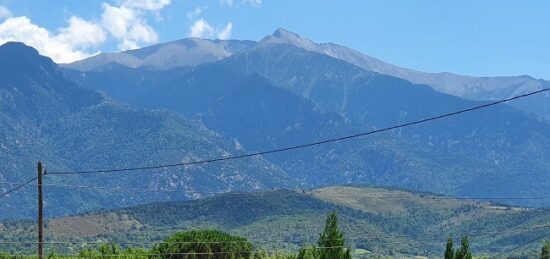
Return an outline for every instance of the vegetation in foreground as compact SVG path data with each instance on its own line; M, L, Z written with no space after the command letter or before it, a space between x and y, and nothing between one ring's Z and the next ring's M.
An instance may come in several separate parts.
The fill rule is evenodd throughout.
M122 209L96 211L84 214L49 219L46 223L46 242L71 242L63 245L48 245L45 250L65 254L76 254L87 248L98 248L81 242L105 242L121 244L122 248L137 246L151 249L150 243L158 243L179 232L195 230L215 229L248 239L255 247L272 251L292 251L296 253L301 249L317 242L328 211L337 211L340 221L340 229L346 233L346 245L353 248L354 254L377 254L409 258L415 255L441 258L447 236L452 235L456 240L456 247L460 247L460 238L465 235L470 237L470 248L477 255L496 254L548 233L550 218L549 209L532 209L501 206L489 203L443 198L432 194L412 192L396 189L344 186L334 186L314 190L305 193L287 190L279 190L248 194L226 194L193 201L157 203ZM34 244L17 243L22 241L31 242L36 238L36 224L32 221L1 221L0 226L1 240L14 244L0 244L0 250L10 253L34 254L36 248ZM538 258L540 248L534 244L512 251L517 255L528 255L520 258ZM407 199L379 199L374 197L403 197Z
M260 250L255 250L252 244L245 238L230 235L226 233L216 230L198 230L182 232L177 233L154 246L150 249L135 247L123 249L118 244L102 244L96 249L86 249L71 257L84 258L107 258L111 257L122 258L179 258L238 259L330 259L334 258L351 259L352 257L350 248L345 247L345 240L343 232L339 229L338 222L338 218L336 212L330 212L327 218L325 228L318 241L318 246L310 246L301 249L297 254L277 252L276 253ZM32 256L12 255L5 253L0 253L0 259L32 258ZM67 255L59 255L52 251L46 258L67 258Z
M78 258L159 258L182 259L350 259L354 257L361 258L383 258L379 255L370 253L352 255L352 249L347 247L343 231L339 228L337 212L330 212L327 217L324 229L320 236L317 244L301 248L298 253L271 252L263 250L255 250L253 244L245 238L231 235L217 230L198 230L179 232L150 248L133 247L123 249L117 244L102 244L96 249L83 249L75 255L60 255L53 252L46 257L52 259L73 257ZM454 243L452 237L448 237L443 257L447 259L470 259L474 258L471 251L468 237L464 236L461 240L461 246L457 249L453 249ZM541 259L550 259L550 240L546 240L543 245L540 255ZM36 256L13 255L0 251L0 259L21 259L32 258ZM530 258L526 256L509 257L510 258Z

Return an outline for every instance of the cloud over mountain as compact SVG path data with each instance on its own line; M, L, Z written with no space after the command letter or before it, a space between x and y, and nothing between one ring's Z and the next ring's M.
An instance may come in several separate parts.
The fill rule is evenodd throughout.
M54 34L46 29L35 24L26 16L17 17L9 18L0 24L0 44L10 41L19 41L24 42L38 49L41 53L50 57L60 63L65 63L81 59L91 55L90 49L97 46L105 41L106 35L102 28L98 25L75 16L72 16L69 20L69 26L59 29L58 33Z
M224 40L230 38L233 26L232 22L228 22L225 27L221 28L214 28L208 21L202 18L193 23L190 28L189 36L193 37L204 38L216 38Z
M12 17L11 11L0 5L0 19L8 18L0 24L0 45L9 41L18 41L23 42L39 50L43 54L50 57L58 63L67 63L82 59L98 53L99 48L110 36L119 42L117 46L119 50L125 50L138 48L143 44L151 44L157 42L159 38L156 31L147 21L147 16L152 14L159 16L160 10L171 4L171 0L126 0L118 6L103 2L103 10L99 20L86 20L78 16L71 16L67 21L68 25L53 31L36 24L27 16Z

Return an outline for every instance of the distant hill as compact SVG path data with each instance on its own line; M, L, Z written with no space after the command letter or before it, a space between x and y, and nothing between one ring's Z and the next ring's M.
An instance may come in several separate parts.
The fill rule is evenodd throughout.
M237 140L226 137L207 128L201 122L184 119L180 114L164 111L152 111L136 109L97 92L79 87L65 77L50 59L39 55L37 51L20 43L6 43L0 47L0 149L0 193L10 189L14 183L22 182L36 176L36 161L43 161L48 171L60 171L95 168L130 167L204 159L246 152ZM207 165L113 174L45 176L45 184L86 185L137 190L154 190L144 195L134 195L130 192L96 189L63 188L54 186L45 188L47 216L56 216L99 208L108 208L133 205L156 201L179 200L207 195L211 192L235 190L253 190L289 185L289 178L281 169L259 157L215 165ZM35 189L32 185L1 199L0 218L29 218L35 215Z
M280 250L294 250L299 246L315 243L323 227L327 211L337 211L340 216L340 222L349 244L356 248L387 255L400 255L441 256L446 238L450 235L458 237L469 233L474 254L496 254L549 231L548 224L550 215L547 210L527 209L501 206L489 203L461 200L425 193L416 193L403 190L346 186L332 186L304 192L278 190L252 193L231 193L193 201L158 203L124 209L108 210L48 220L46 232L48 240L87 241L144 242L155 242L179 230L214 228L249 238L258 247ZM5 240L30 240L34 238L32 233L34 226L26 222L12 222L0 223L0 232ZM538 250L538 243L516 252Z

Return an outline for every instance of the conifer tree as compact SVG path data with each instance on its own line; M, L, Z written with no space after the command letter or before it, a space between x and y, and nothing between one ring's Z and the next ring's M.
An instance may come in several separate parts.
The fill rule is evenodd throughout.
M307 247L300 249L297 259L314 259L318 258L318 256L317 249L314 247Z
M460 249L456 251L454 259L472 259L472 254L470 250L469 245L468 237L466 236L464 236L461 241L461 245Z
M339 230L338 222L338 218L336 212L330 212L327 217L325 228L319 239L318 246L319 244L319 259L332 259L336 258L347 259L351 259L351 254L349 250L344 247L345 243L343 232Z
M449 237L447 240L446 250L445 251L444 258L447 259L454 259L455 253L453 247L453 241L452 237Z
M543 245L541 254L540 258L543 259L549 259L550 257L550 240L546 240Z

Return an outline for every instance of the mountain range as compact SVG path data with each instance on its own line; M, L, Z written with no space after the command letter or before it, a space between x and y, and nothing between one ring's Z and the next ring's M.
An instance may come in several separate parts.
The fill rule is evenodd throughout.
M57 66L49 58L40 56L36 50L19 43L8 43L0 47L0 140L2 152L0 168L1 191L11 189L9 183L21 182L36 176L36 162L41 160L49 171L58 171L93 168L141 166L205 159L246 152L237 141L207 129L202 123L186 119L178 113L135 109L99 93L79 87L67 79ZM136 172L125 174L75 175L45 175L45 184L78 186L82 185L95 186L100 189L61 188L54 186L45 189L46 215L53 216L74 213L102 207L116 207L162 200L187 199L206 195L210 192L262 189L289 184L290 179L279 167L257 157L241 161L234 161L217 165L193 166ZM5 197L0 208L0 218L21 217L30 217L35 214L34 202L36 195L33 188L28 188ZM114 191L110 188L129 188L131 192ZM149 188L153 191L139 193Z
M367 131L483 104L489 101L549 86L548 82L524 76L491 78L478 78L445 73L432 74L397 67L343 46L330 43L317 43L281 28L260 41L214 40L191 38L118 53L106 53L73 63L58 66L35 50L19 43L8 43L0 47L0 121L4 126L0 128L0 181L20 182L34 176L36 161L43 160L50 171L133 167L216 158L296 145ZM549 161L550 135L548 95L541 96L391 132L293 151L219 163L130 173L46 176L50 184L87 185L149 191L143 195L131 192L84 188L80 189L53 187L45 193L49 216L57 216L102 208L112 208L158 201L191 199L229 190L249 191L275 187L312 188L319 186L350 183L389 186L460 196L541 196L550 194ZM17 218L34 216L34 188L26 187L22 192L10 195L0 210L0 218ZM524 200L505 201L513 205L548 206L550 201L542 199ZM2 184L0 188L6 191L10 185ZM18 206L29 209L16 210Z
M333 43L317 43L279 27L272 35L267 36L259 42L231 40L227 41L190 38L172 42L159 44L141 49L117 53L106 53L67 65L67 67L83 71L100 70L113 64L119 64L133 68L164 69L209 63L223 59L235 53L246 51L258 46L273 44L280 44L291 45L304 50L329 56L357 66L365 70L404 79L413 83L427 85L440 92L471 100L494 100L501 99L550 86L550 82L542 79L536 79L526 75L516 76L486 77L479 77L454 74L449 72L427 73L397 66L367 55L353 49ZM532 98L528 101L521 100L510 105L522 110L538 115L546 120L550 119L550 109L548 105L550 95L546 93Z
M486 101L471 100L437 91L433 86L416 84L398 77L373 71L344 60L352 50L333 44L317 44L281 29L256 44L215 62L205 61L200 65L166 69L143 67L132 68L111 62L94 71L67 70L68 76L83 87L103 91L132 105L150 109L162 108L172 110L201 121L208 127L239 140L246 147L254 151L291 146L394 125L484 104ZM548 157L541 151L549 147L548 125L542 117L504 105L478 112L415 127L346 142L277 155L271 155L266 158L286 171L299 186L310 187L329 184L354 183L366 183L461 195L491 195L495 196L544 194L547 190Z

